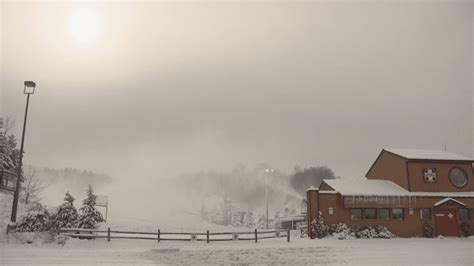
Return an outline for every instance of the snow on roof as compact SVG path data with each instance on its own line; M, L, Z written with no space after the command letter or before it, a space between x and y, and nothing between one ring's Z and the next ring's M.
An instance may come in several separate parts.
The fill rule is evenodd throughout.
M400 149L386 148L384 150L398 155L408 159L416 159L439 160L453 160L470 161L474 161L474 159L460 155L440 150L435 150L413 149Z
M308 191L317 191L320 189L313 186L312 184L311 187L305 190Z
M454 199L447 197L449 198L446 198L435 203L434 206L438 206L443 204L449 201L453 201L461 205L465 206L465 204L461 202Z
M437 197L474 197L474 192L411 192L410 195L413 196L418 196Z
M468 191L470 192L411 192L388 180L365 179L361 178L359 179L341 179L323 180L336 191L333 192L339 193L343 196L359 196L363 195L370 196L414 196L437 197L474 197L474 192ZM321 194L324 191L320 191Z
M356 180L346 179L335 179L331 180L324 180L327 184L342 195L344 196L359 195L389 196L409 196L410 192L391 181L385 180L358 179Z
M306 217L301 215L299 216L292 216L284 217L280 218L281 223L282 222L295 221L303 221L307 218Z

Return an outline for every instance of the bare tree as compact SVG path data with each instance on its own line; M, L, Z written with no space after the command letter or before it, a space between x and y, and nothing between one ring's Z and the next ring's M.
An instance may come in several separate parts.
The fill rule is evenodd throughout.
M24 174L25 179L22 191L22 199L25 204L27 204L41 200L40 195L40 194L46 187L40 179L38 178L37 173L35 168L29 167L28 167Z

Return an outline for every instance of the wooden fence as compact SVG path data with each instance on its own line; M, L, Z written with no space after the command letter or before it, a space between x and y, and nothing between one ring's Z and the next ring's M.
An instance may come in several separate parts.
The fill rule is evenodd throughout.
M290 230L282 230L260 231L257 230L244 232L216 232L212 233L208 230L204 233L165 232L163 232L159 229L155 232L147 232L125 231L112 230L109 228L106 230L86 229L74 228L61 228L59 232L66 236L87 239L106 238L109 242L113 239L128 239L153 240L158 242L165 241L205 241L209 243L213 241L229 241L252 240L258 243L258 240L276 238L286 237L288 243L290 241Z

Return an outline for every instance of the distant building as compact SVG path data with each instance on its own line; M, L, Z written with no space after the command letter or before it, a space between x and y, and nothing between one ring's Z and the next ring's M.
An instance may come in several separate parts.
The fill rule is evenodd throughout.
M409 237L422 235L424 225L429 224L434 226L436 235L451 236L458 236L462 234L461 225L470 225L471 233L474 228L474 170L473 165L474 159L443 151L392 149L383 149L367 173L365 179L346 179L324 180L318 188L311 188L307 190L308 212L308 222L313 221L321 211L326 224L344 223L353 228L382 225L400 237ZM311 238L311 229L308 233Z
M277 222L275 227L279 229L287 229L294 230L299 228L304 225L305 225L306 219L306 215L302 214L303 215L294 215L283 217L280 218Z
M13 193L16 187L16 178L17 174L13 173L13 172L0 168L0 191L9 193L9 192Z

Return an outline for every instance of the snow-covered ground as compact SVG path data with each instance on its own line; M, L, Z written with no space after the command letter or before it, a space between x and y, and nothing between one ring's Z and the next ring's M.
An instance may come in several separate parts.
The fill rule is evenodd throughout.
M70 240L63 246L56 244L37 245L5 244L0 244L0 265L11 265L40 264L46 265L57 264L77 265L104 264L148 264L152 265L161 264L191 264L195 265L210 264L288 264L292 265L311 264L337 265L341 264L362 265L419 265L423 264L452 265L474 265L474 238L419 239L398 239L344 240L326 239L322 240L294 239L289 244L283 239L262 240L257 243L250 241L240 242L216 242L208 244L204 242L162 242L130 240L113 240L109 242L103 239L93 240Z

